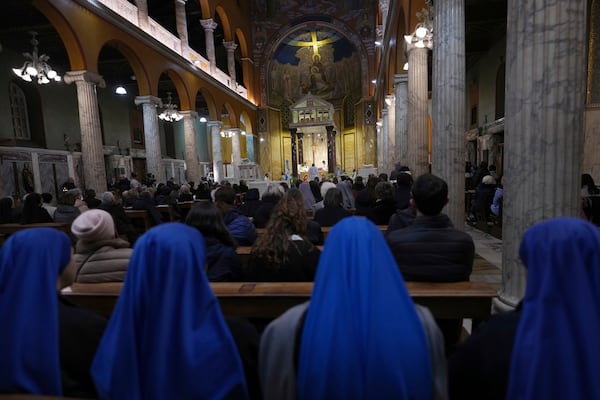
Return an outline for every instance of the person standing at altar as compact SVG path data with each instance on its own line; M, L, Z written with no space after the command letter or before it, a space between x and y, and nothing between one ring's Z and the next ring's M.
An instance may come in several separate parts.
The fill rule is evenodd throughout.
M316 178L318 178L319 174L318 170L314 163L313 163L309 169L308 170L309 178L311 181L315 179Z

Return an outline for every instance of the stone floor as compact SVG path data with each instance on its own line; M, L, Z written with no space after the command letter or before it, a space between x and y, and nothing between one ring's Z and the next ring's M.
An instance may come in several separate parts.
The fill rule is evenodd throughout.
M471 277L471 281L482 281L487 282L500 289L502 280L501 270L502 262L502 241L491 235L475 228L465 223L465 231L471 235L475 243L476 255L474 262L473 271Z
M473 270L471 276L471 281L480 281L487 282L499 290L500 290L502 283L502 240L495 237L472 226L465 224L465 231L470 234L474 241L476 254L474 261ZM468 333L471 334L471 320L465 319L463 322L463 326Z

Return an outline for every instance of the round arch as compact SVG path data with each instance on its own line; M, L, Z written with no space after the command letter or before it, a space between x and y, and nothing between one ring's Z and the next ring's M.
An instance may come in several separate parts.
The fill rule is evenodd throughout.
M219 17L221 21L222 26L224 33L224 40L226 41L230 41L233 39L233 35L231 25L228 14L220 5L215 8L215 12Z
M208 117L210 121L220 120L218 111L217 113L216 103L210 91L205 88L200 87L196 92L195 99L199 95L203 97L203 98L206 103L208 111Z
M49 21L58 33L65 48L69 59L71 70L75 71L88 69L83 49L78 38L67 19L53 6L48 1L34 1L33 4Z
M192 101L189 96L185 83L182 77L175 71L171 69L164 69L159 75L157 80L153 84L156 93L158 93L158 84L160 79L160 75L164 74L167 75L174 85L180 102L180 106L179 106L181 110L190 110L192 107Z
M123 42L118 39L108 39L103 43L95 57L96 70L98 70L99 58L102 50L106 45L113 48L123 55L131 67L136 78L139 93L150 93L150 80L148 75L140 58L133 49Z

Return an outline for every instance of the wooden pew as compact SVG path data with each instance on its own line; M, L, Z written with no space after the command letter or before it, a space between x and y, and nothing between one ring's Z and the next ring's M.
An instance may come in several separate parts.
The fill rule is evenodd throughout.
M248 262L252 248L252 246L240 246L236 248L236 252L240 257L241 263L243 267L247 267L248 263ZM322 251L323 250L323 246L318 244L317 248Z
M157 205L156 208L161 214L163 222L171 222L178 221L179 217L174 209L171 205Z
M151 228L152 224L151 223L149 214L147 210L143 210L125 209L125 214L129 217L136 228L137 228L139 233L143 233Z
M294 305L300 304L310 299L313 286L313 282L284 282L266 283L212 282L210 284L221 306L222 311L225 315L249 318L275 318ZM415 303L428 307L436 318L471 318L475 321L482 320L490 316L492 299L497 296L496 290L486 282L457 282L449 283L427 282L406 282L406 286ZM73 283L72 292L62 292L68 300L106 316L110 315L120 292L123 283L109 283L85 284Z
M333 227L321 227L321 231L323 232L324 238L325 239L326 239L330 231ZM388 225L377 225L377 226L382 233L384 235L385 235L387 231ZM256 228L257 234L260 235L265 233L266 232L266 228Z
M2 240L0 241L0 245L12 234L24 229L45 227L57 229L64 232L68 235L71 235L70 224L60 223L45 223L23 224L12 223L6 224L0 224L0 236Z

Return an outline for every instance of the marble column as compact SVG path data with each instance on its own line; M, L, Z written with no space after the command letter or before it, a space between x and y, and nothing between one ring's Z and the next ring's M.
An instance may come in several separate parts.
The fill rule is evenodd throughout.
M382 158L378 159L378 173L389 173L389 157L388 159L389 154L388 150L389 144L389 130L388 109L384 107L381 111L381 127L378 139L378 143L380 143L380 151Z
M291 142L291 156L292 172L291 172L293 177L298 177L297 158L296 140L297 128L291 128L290 130Z
M408 103L408 74L394 75L395 103L395 152L396 156L394 161L407 165L406 152L408 141L407 121Z
M246 140L247 158L252 162L256 162L255 151L254 144L254 140L255 136L251 133L246 133Z
M432 172L446 181L448 185L448 192L449 201L444 210L458 229L464 229L465 218L464 211L464 202L465 180L464 175L465 153L465 144L464 135L466 130L465 53L465 15L464 0L446 0L435 3L434 18L435 45L433 53L432 122ZM409 63L409 72L412 67Z
M214 35L214 31L218 25L213 19L207 19L203 20L199 20L205 32L205 38L207 57L209 62L211 75L216 71L216 59L215 54Z
M31 152L31 163L34 186L34 191L37 193L43 193L42 185L40 169L39 158L39 154L36 152Z
M241 163L241 146L240 141L241 129L237 128L229 129L229 131L233 133L232 138L232 155L233 173L233 177L237 179L240 177L240 172L239 167Z
M336 163L336 145L335 138L336 132L333 126L330 125L326 126L327 134L327 143L328 165L328 173L335 173Z
M84 188L89 189L93 189L98 193L106 191L107 187L106 171L105 167L99 109L96 91L96 86L103 88L107 85L100 75L87 71L70 71L65 74L64 81L68 84L75 83L77 92L78 105L81 136L82 157L85 161L84 170Z
M175 0L176 27L177 31L181 44L181 54L186 60L189 56L189 45L187 23L185 4L187 0Z
M142 105L144 128L144 138L146 154L146 165L147 173L153 174L157 183L162 183L167 181L161 164L162 156L159 132L157 112L156 107L162 105L161 99L153 96L139 96L135 98L135 105Z
M197 117L197 112L188 110L186 111L180 111L180 113L183 117L184 140L185 148L185 160L187 169L186 174L186 179L188 182L192 181L196 183L200 181L199 161L198 152L197 135L195 121Z
M386 149L387 157L387 168L384 172L389 175L390 171L393 170L395 162L396 157L395 148L396 144L395 127L396 118L395 97L394 95L388 95L385 100L388 113L388 140L388 145Z
M213 169L214 181L220 183L223 176L223 161L220 130L222 123L219 121L210 121L206 124L211 133L212 143L212 151Z
M586 2L575 0L552 1L526 0L509 0L508 7L506 94L504 187L505 191L503 206L503 286L498 303L514 307L525 292L526 273L519 261L518 250L523 233L532 225L542 220L562 216L578 216L580 200L580 178L584 136L583 119L586 78L585 72L586 50Z
M150 27L149 20L147 0L135 0L135 3L137 7L138 11L138 21L139 27L143 30L148 31Z
M231 87L235 88L237 85L236 79L235 58L235 51L238 46L234 41L227 41L223 40L223 44L226 50L227 54L227 61L228 73L230 77L231 81Z
M303 150L303 134L302 132L298 132L297 134L298 144L298 163L302 165L304 163Z
M408 108L407 129L408 135L406 153L406 162L415 177L423 174L429 172L428 131L428 64L427 60L429 51L426 47L420 48L411 43L408 47Z

